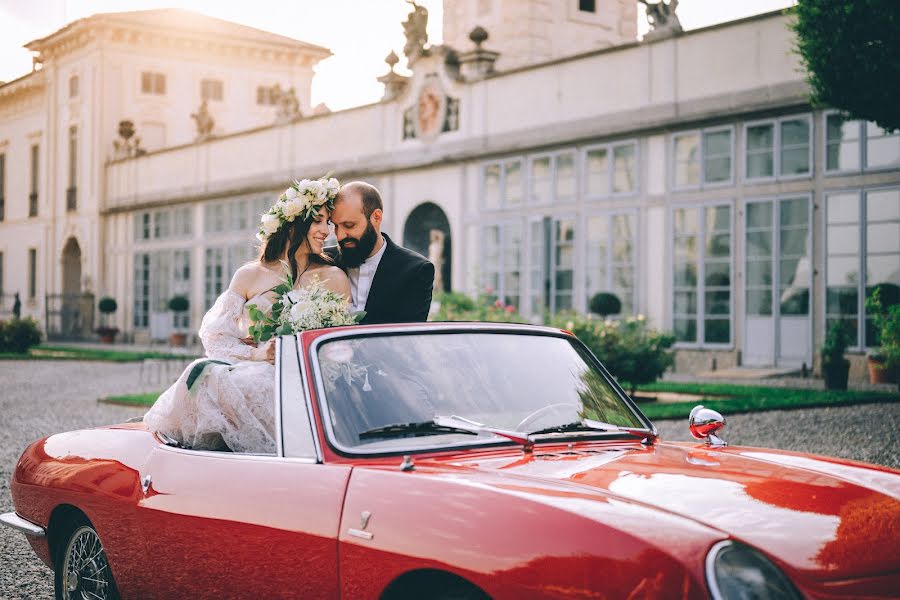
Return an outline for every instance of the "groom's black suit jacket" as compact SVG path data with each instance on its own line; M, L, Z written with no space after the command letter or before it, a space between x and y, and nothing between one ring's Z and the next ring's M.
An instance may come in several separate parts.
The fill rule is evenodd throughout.
M365 307L366 315L360 323L369 324L413 322L426 322L431 303L435 272L433 264L419 254L396 244L386 235L382 233L386 247L374 276Z

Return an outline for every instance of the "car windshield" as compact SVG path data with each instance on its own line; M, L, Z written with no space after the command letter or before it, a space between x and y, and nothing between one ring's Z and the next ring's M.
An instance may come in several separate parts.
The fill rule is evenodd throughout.
M506 438L482 430L476 434L434 424L435 418L457 416L487 427L529 433L590 420L621 427L642 428L646 426L592 363L580 346L561 336L500 332L432 332L426 333L379 335L335 339L321 343L317 351L320 391L324 396L332 440L349 452L389 452L482 443L509 442Z

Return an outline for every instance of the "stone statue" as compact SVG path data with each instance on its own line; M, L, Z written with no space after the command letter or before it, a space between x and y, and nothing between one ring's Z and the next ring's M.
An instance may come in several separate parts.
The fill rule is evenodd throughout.
M443 259L445 236L444 232L438 229L430 229L430 242L428 248L428 259L434 266L435 271L433 293L440 293L444 291L444 287L442 275L444 258Z
M428 12L426 8L417 4L414 0L406 0L414 8L409 14L406 21L403 22L404 33L407 41L404 47L404 53L408 60L411 60L422 53L428 40L426 31L428 18Z
M192 113L190 117L196 121L197 135L196 141L204 141L210 137L215 126L215 121L209 112L206 100L203 100L197 113Z
M18 291L14 293L14 301L12 309L14 319L21 319L21 302Z
M646 8L647 19L652 29L644 38L649 39L668 37L682 32L683 30L676 12L679 0L669 0L668 4L664 0L660 0L655 3L651 3L647 0L639 0Z
M114 159L128 158L137 156L141 156L146 153L145 149L140 147L141 139L135 135L135 130L134 123L129 120L123 120L119 122L117 132L120 138L113 141L114 149Z
M297 98L295 89L293 86L286 91L282 91L277 83L273 88L273 96L277 106L276 123L285 123L290 122L301 117L299 102Z

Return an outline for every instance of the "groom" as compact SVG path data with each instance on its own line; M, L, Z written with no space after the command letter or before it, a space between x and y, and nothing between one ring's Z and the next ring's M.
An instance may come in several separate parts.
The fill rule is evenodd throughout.
M434 265L419 254L397 245L380 230L383 217L383 203L378 189L367 183L358 181L347 183L341 187L331 215L334 231L341 250L341 264L347 271L351 285L352 310L366 310L362 324L413 322L425 322L429 311L435 275Z

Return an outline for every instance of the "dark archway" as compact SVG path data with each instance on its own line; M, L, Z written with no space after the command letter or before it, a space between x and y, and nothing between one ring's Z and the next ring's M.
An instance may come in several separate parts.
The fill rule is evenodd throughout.
M82 255L79 243L73 236L66 241L62 254L62 291L60 311L60 332L64 338L78 338L82 336L81 294L81 285Z
M428 258L440 269L440 278L436 273L435 292L443 291L452 291L451 279L452 267L452 241L449 221L444 211L437 205L431 202L426 202L416 207L410 214L404 226L403 245L408 248L417 252Z

